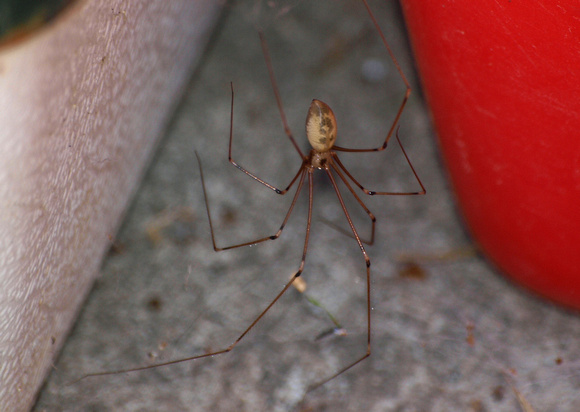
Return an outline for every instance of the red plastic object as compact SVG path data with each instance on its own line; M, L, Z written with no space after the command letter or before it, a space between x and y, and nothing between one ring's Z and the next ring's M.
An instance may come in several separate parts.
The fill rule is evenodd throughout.
M506 0L489 2L428 0L402 0L402 5L425 94L432 113L445 161L462 210L474 236L487 255L515 281L544 296L569 307L580 309L580 3L576 0Z

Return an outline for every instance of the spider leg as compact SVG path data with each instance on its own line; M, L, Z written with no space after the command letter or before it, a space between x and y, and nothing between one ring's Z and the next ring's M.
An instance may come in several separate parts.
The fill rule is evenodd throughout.
M286 134L302 159L306 159L304 155L296 142L288 125L285 114L283 109L280 95L275 78L273 68L271 61L270 55L264 35L260 29L259 35L262 47L263 53L266 63L270 80L282 121L284 128Z
M230 352L259 321L287 290L291 286L294 281L300 274L299 272L292 277L292 278L284 287L273 300L244 331L231 345L226 348L220 350L191 357L183 358L161 363L154 364L142 367L133 368L87 374L70 383L71 385L83 379L91 377L113 375L117 374L141 371L155 368L165 366L181 363L218 355Z
M417 181L421 187L422 191L408 192L380 192L374 191L367 189L359 183L345 167L335 153L332 157L335 162L350 179L354 183L367 195L399 195L403 196L408 195L422 195L426 194L426 190L422 183L411 162L399 138L397 128L396 138L403 153Z
M232 249L245 246L252 245L270 240L275 240L280 236L292 212L302 188L306 172L306 169L303 164L302 166L292 181L292 185L300 175L299 183L291 204L279 229L275 234L250 241L224 247L218 247L216 244L215 237L207 193L204 178L201 160L196 152L197 159L198 161L204 197L209 223L213 247L215 251L220 251Z
M231 345L223 349L204 354L141 367L111 371L94 373L85 375L70 384L73 384L83 379L90 377L102 376L139 371L191 361L199 359L223 354L231 351L265 315L270 309L282 296L291 286L295 279L299 277L303 270L307 253L309 240L312 217L313 195L313 184L312 169L301 168L302 174L300 180L298 189L292 204L285 220L285 223L296 201L299 192L303 184L306 173L308 173L309 195L309 201L307 225L304 246L301 262L297 271L276 296L268 305L252 322L239 336ZM268 237L263 240L268 240Z
M367 348L365 354L336 373L323 381L317 383L309 388L308 391L309 392L321 386L345 372L361 362L371 355L371 302L370 271L371 261L365 249L349 214L335 179L331 172L331 170L327 168L325 170L330 179L349 225L364 257L366 265L366 281L367 303Z
M376 148L366 149L356 149L346 148L335 146L332 148L337 151L352 152L372 152L385 150L399 120L401 116L408 99L411 92L411 88L409 83L385 38L383 33L366 0L362 0L373 23L391 59L394 63L399 74L405 84L406 88L404 97L393 122L382 145Z
M331 167L338 175L344 183L350 192L354 197L367 214L371 221L371 236L370 240L365 240L361 238L361 242L368 245L374 245L375 233L376 218L374 215L360 198L340 170L332 161L331 163ZM354 238L352 234L335 225L331 222L327 222L336 229L350 237Z
M275 193L283 195L287 192L294 183L299 175L301 170L300 170L285 189L280 189L268 183L254 174L250 172L237 163L233 158L232 154L233 132L233 120L234 98L234 94L233 83L230 83L232 96L231 101L230 126L230 135L229 144L228 161L238 169L256 181L267 187L275 192Z

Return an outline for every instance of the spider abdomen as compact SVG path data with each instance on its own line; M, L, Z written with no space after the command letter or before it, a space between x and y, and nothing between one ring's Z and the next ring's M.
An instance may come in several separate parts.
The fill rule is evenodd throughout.
M324 152L330 150L336 141L337 126L335 116L331 108L325 103L314 98L310 106L306 120L306 132L307 138L313 149L319 152Z

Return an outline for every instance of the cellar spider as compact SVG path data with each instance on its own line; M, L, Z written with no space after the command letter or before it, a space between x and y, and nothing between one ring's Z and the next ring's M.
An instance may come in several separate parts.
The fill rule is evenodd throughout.
M306 259L311 229L313 198L313 175L315 170L323 170L330 180L350 228L364 258L366 267L366 276L367 346L364 354L328 378L309 388L311 390L335 378L369 357L371 353L371 324L370 273L371 261L363 243L371 245L374 243L376 218L352 187L351 182L368 196L385 195L424 195L426 191L407 154L399 138L397 125L411 92L411 88L366 0L362 0L371 20L406 87L406 91L393 122L382 145L376 148L358 149L336 146L337 128L336 118L331 108L325 102L315 99L311 102L306 119L306 136L312 148L306 156L296 142L287 122L273 70L269 51L263 33L258 31L270 81L286 135L294 147L302 162L298 171L287 186L283 189L277 188L249 171L237 163L232 157L233 133L234 98L233 82L230 84L231 92L229 143L228 159L231 164L251 178L279 195L285 195L297 182L297 188L288 210L278 231L273 235L242 243L223 247L217 247L201 161L196 151L205 204L208 217L213 247L216 252L252 245L276 239L280 237L293 210L307 177L308 183L308 210L306 230L302 256L298 269L283 288L231 345L219 350L203 354L142 367L90 374L83 377L108 375L138 371L224 354L231 351L261 319L302 274ZM338 157L337 152L380 152L386 149L393 133L414 176L421 187L421 191L409 192L382 192L367 189L349 172ZM335 173L371 220L371 238L367 243L361 239L353 223L337 184Z

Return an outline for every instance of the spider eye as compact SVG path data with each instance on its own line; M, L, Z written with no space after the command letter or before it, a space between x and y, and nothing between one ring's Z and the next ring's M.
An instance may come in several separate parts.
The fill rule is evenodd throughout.
M321 101L314 99L310 106L306 120L306 130L307 138L314 150L321 152L330 150L336 141L336 132L337 130L336 119L332 110L327 104Z

